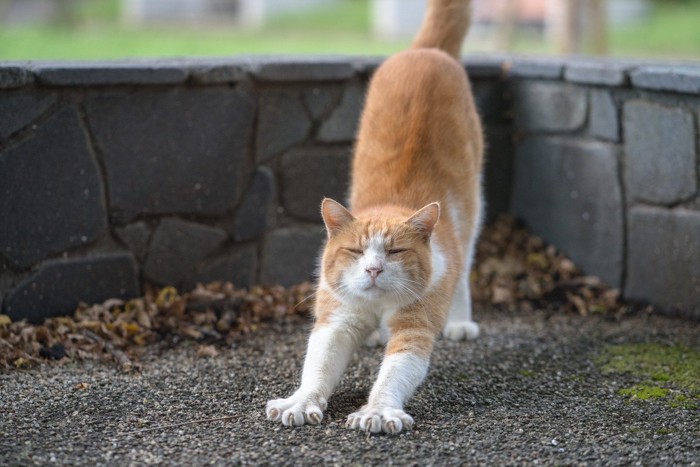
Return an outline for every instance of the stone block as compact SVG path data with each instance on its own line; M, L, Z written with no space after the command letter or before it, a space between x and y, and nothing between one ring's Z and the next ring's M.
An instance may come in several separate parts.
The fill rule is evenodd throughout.
M260 236L274 224L274 212L276 196L276 187L274 175L271 170L265 167L259 167L256 172L241 204L238 208L232 224L228 229L233 238L239 242L250 240Z
M193 88L195 89L147 90L108 93L88 99L86 105L89 122L103 158L109 184L110 217L117 223L128 223L141 214L184 214L221 215L232 208L240 195L244 165L247 157L249 137L252 131L255 104L250 95L242 91L222 88Z
M480 116L484 122L493 123L498 123L506 121L510 110L510 103L507 97L507 89L503 83L498 81L490 81L478 80L472 82L472 89L475 103Z
M588 121L588 133L592 136L602 139L616 142L620 141L620 131L619 110L616 105L610 92L606 90L597 90L590 90L590 113Z
M463 59L462 62L467 72L470 79L479 78L501 78L505 75L507 59L507 56L489 55L482 56L470 56Z
M486 221L494 221L499 214L504 214L510 212L510 204L513 182L513 134L511 128L504 126L492 127L486 126L485 131L485 163L483 180L486 209Z
M129 249L136 257L140 261L144 260L148 251L148 245L150 237L152 233L147 223L143 221L139 221L134 223L114 229L116 235Z
M174 61L160 61L151 59L135 60L114 61L54 62L38 62L31 67L38 82L44 85L58 86L121 85L146 85L177 84L184 83L188 78L188 72L182 64Z
M9 93L0 98L0 141L4 140L14 133L24 128L30 124L50 108L56 101L56 96L49 94L38 93L28 94L24 93L20 94L9 94Z
M345 90L339 106L332 112L327 120L320 127L317 137L319 141L331 143L353 142L359 125L359 121L364 104L366 89L364 84L355 82L348 85Z
M45 318L73 313L80 302L91 304L99 303L111 298L130 299L140 295L137 265L132 255L124 252L114 252L83 258L65 258L50 260L42 264L35 273L28 277L7 294L4 305L4 312L14 320L26 319L34 323L39 323Z
M626 150L625 172L626 186L631 199L659 203L674 203L688 198L694 195L697 189L696 158L696 136L692 114L679 108L669 108L645 101L635 100L624 103L624 135Z
M194 289L198 283L206 284L216 281L223 281L232 282L236 288L247 288L256 283L256 272L258 264L257 251L257 245L248 245L216 258L198 267L196 273L185 280L183 289L188 291Z
M266 285L279 285L288 286L314 279L314 275L317 268L317 262L321 252L321 247L326 238L325 228L319 225L314 227L278 229L267 237L263 247L260 283Z
M513 203L514 214L525 222L533 232L558 247L589 274L598 276L613 287L620 287L624 242L623 222L624 208L618 174L620 151L617 146L600 142L538 136L525 139L517 149Z
M75 108L67 107L57 113L35 130L33 135L19 144L0 153L0 214L0 253L17 266L25 268L51 255L92 242L107 232L107 215L104 203L104 190L97 163L92 157L87 138Z
M639 67L631 73L631 81L633 86L637 88L670 91L697 95L700 94L700 66L696 65L680 65L676 66L647 66Z
M587 89L564 83L558 83L534 81L526 81L515 84L515 121L518 128L525 131L574 131L582 127L586 120L588 108Z
M282 203L288 215L307 220L321 222L320 209L321 200L325 197L330 197L344 204L349 184L350 170L350 150L341 148L319 147L317 148L301 148L285 154L282 159Z
M19 88L33 81L33 75L25 68L21 66L5 65L0 64L0 89Z
M356 72L351 62L345 57L296 57L282 56L262 59L251 65L251 74L259 80L273 82L297 82L320 81L336 81L350 79Z
M587 84L610 86L622 86L626 84L628 79L627 73L631 65L625 62L596 60L597 61L574 61L566 65L564 73L564 78L568 81L576 83Z
M238 59L224 58L189 58L182 64L187 68L190 78L193 82L205 84L213 84L234 83L248 78L249 67L246 61Z
M678 311L686 316L700 318L700 212L689 211L681 209L670 210L652 207L637 206L631 209L628 220L628 258L625 294L627 298L649 301L669 310Z
M311 127L311 123L300 97L296 91L288 90L267 90L261 92L259 99L258 126L256 141L256 159L260 164L268 161L288 149L302 142L306 139Z
M340 101L342 93L342 87L337 86L316 86L303 92L302 96L303 102L310 115L313 120L317 120L327 115Z
M227 235L223 229L216 228L175 218L163 218L153 233L143 271L146 278L160 285L178 285L182 279L191 275L196 265L215 250L226 239Z
M507 62L505 66L510 76L521 78L527 78L550 79L556 80L561 79L564 67L564 62L557 60L541 59L537 60L533 59L516 59L509 62Z

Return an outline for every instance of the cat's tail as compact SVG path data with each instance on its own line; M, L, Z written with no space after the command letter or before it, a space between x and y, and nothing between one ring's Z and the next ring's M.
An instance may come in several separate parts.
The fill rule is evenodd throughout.
M417 35L412 45L413 48L437 48L446 52L459 61L462 43L469 28L471 17L471 0L429 0L427 14Z

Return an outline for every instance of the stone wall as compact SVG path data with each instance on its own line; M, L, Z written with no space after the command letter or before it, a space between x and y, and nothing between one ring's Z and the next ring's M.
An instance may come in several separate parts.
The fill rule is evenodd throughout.
M191 289L198 281L231 280L240 287L258 283L289 285L312 277L324 232L318 208L322 196L344 199L354 134L367 82L380 59L288 58L226 59L69 63L0 63L0 297L3 313L33 319L72 311L79 301L98 302L110 297L128 298L140 294L143 282ZM489 218L512 210L536 232L563 249L588 271L623 289L627 296L700 316L700 200L698 196L698 112L700 108L700 70L696 67L666 67L614 62L556 62L484 56L466 61L487 134L489 162L485 179Z

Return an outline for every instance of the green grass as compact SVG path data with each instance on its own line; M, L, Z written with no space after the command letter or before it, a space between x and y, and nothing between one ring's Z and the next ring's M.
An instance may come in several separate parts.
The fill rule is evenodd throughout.
M0 60L91 59L112 59L130 57L209 56L243 54L332 54L387 55L406 47L408 40L395 43L385 43L374 40L370 32L369 7L368 0L348 0L333 8L318 8L311 12L292 14L274 20L262 31L249 31L222 25L131 28L119 23L119 0L93 0L83 3L83 7L72 20L72 26L42 26L0 27ZM652 57L700 59L700 0L683 2L660 2L650 20L642 24L616 28L610 32L610 56ZM523 31L518 34L514 52L549 53L554 49L531 31ZM468 44L466 52L491 51L485 44Z

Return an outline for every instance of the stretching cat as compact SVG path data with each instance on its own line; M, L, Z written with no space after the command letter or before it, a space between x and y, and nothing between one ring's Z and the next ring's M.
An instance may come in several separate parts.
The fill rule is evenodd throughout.
M315 325L310 336L299 389L288 398L268 401L266 409L267 418L287 425L320 424L328 400L360 342L386 343L384 359L366 405L348 417L347 426L371 432L398 433L413 426L413 419L402 408L427 374L434 339L441 332L451 340L477 337L480 328L472 321L469 273L481 218L481 173L483 144L482 131L465 71L457 60L470 19L470 0L430 0L427 17L411 49L389 58L378 70L371 81L354 156L350 200L351 211L331 199L323 200L321 211L329 235L322 257L315 312Z

